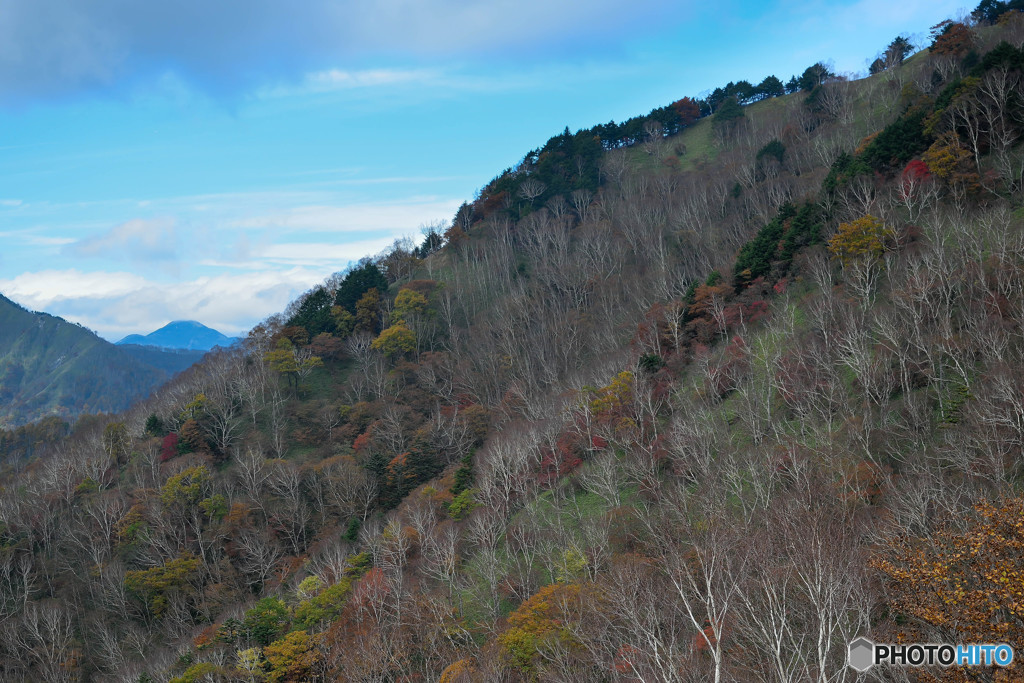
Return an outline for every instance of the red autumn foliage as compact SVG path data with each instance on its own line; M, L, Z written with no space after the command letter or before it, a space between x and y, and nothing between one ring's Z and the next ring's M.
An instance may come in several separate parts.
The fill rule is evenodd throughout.
M715 645L717 642L712 626L709 625L703 628L703 634L698 634L694 639L695 651L705 651L709 650L711 646Z
M575 433L563 432L558 438L554 447L547 447L543 449L539 470L538 481L543 487L557 481L561 477L577 469L583 462L583 450L579 435Z
M644 317L637 326L637 330L631 342L631 346L638 353L644 353L653 349L671 348L669 333L666 307L660 303L656 303L645 313Z
M689 97L684 97L671 105L680 118L680 122L683 127L688 126L700 118L700 108L696 101Z
M745 323L749 324L757 321L764 317L768 313L769 309L767 302L761 300L757 300L747 304L739 303L726 307L724 314L727 329Z
M625 643L618 650L614 662L614 670L619 674L629 674L633 669L633 665L632 661L636 656L638 650L634 647Z
M369 570L356 586L351 601L354 607L359 610L368 608L372 608L373 603L380 603L391 591L381 568L374 567Z
M468 236L459 226L454 225L445 232L444 237L447 244L456 249L468 241Z
M933 41L930 50L932 54L941 55L961 56L967 53L973 46L973 40L969 29L963 23L955 22L948 19L930 28Z
M919 193L922 185L934 181L934 176L930 171L926 163L922 160L914 159L907 164L901 173L899 191L902 199L909 199L913 198L915 194Z
M328 333L320 333L313 338L309 345L309 348L312 354L326 359L337 359L343 357L344 347L343 340Z
M508 192L503 190L495 194L482 197L474 204L474 212L483 216L487 216L505 207L506 203L509 199Z
M352 447L355 452L362 452L369 446L372 439L371 430L368 430L360 434L353 442Z
M174 433L170 433L163 438L161 445L160 462L166 462L178 454L177 448L178 440L178 436Z
M914 159L907 164L901 173L901 181L905 184L909 181L917 181L924 180L933 177L927 165L924 161L918 159Z

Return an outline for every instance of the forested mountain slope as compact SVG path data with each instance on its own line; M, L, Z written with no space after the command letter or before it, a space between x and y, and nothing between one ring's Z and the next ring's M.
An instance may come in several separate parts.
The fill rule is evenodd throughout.
M846 664L847 643L858 635L925 642L1023 642L1021 452L1024 442L1024 146L1024 17L1000 3L983 3L974 23L937 26L931 48L908 59L895 40L866 79L845 82L816 65L793 81L796 93L759 96L733 82L714 103L683 99L635 124L610 124L554 137L463 205L447 232L389 250L331 279L252 332L242 348L213 353L144 403L105 424L85 425L49 453L6 475L0 499L0 672L9 680L240 681L843 681L858 678ZM971 680L962 668L872 670L870 680Z
M196 360L196 356L130 351L118 348L84 328L49 314L29 312L0 294L0 428L18 426L49 416L72 419L83 413L113 413L121 411L148 395L151 390Z

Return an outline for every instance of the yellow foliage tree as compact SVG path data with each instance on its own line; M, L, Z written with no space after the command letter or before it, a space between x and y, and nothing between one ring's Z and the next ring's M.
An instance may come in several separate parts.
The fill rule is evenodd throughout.
M312 668L318 663L320 656L318 649L319 635L310 635L305 631L294 631L268 645L264 650L264 655L268 663L268 679L273 682L297 682L310 680Z
M383 331L371 344L372 348L388 355L396 355L413 352L416 348L416 334L403 323L398 323Z
M616 375L608 386L597 389L585 389L586 394L590 399L588 403L591 412L597 415L604 415L618 412L624 409L632 400L632 395L634 379L634 374L629 371L624 371Z
M479 679L479 673L472 660L467 658L463 658L454 662L444 669L437 683L470 683Z
M635 377L631 371L624 371L617 374L607 386L599 388L584 387L583 392L586 406L601 437L610 440L618 440L629 437L637 426L635 411L632 406Z
M323 365L322 358L311 354L308 349L297 349L289 339L282 337L278 341L274 350L267 352L264 356L264 360L269 363L271 369L285 375L290 385L293 380L297 387L299 378L304 378L314 369Z
M264 667L264 660L259 648L250 648L236 651L237 666L236 671L246 683L259 683L265 680Z
M872 260L880 258L885 251L887 242L892 238L893 232L879 219L869 214L852 222L840 224L838 231L828 242L828 248L831 254L845 266L852 262L865 259Z
M162 565L143 570L129 571L125 573L124 586L143 599L155 617L161 618L169 605L170 596L175 593L186 593L195 592L192 583L201 561L188 553Z
M188 468L177 474L170 477L161 489L160 496L161 503L167 507L175 504L187 507L194 505L204 497L210 485L211 479L210 470L204 465L197 465Z
M398 293L395 299L394 306L393 319L396 321L408 322L410 318L425 313L428 305L428 300L422 293L409 289L402 289Z
M576 642L570 630L568 608L579 601L581 589L578 584L553 583L543 587L518 607L508 618L509 629L498 637L509 663L524 671L532 671L543 648L559 646L572 648Z
M939 137L922 156L922 159L934 175L945 181L953 179L957 173L964 172L971 157L970 152L963 146L955 132L951 131Z

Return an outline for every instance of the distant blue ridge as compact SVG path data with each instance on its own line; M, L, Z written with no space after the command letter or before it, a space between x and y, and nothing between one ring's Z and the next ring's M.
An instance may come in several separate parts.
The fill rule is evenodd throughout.
M115 343L119 345L129 344L164 348L208 351L218 346L223 347L229 347L241 340L237 337L229 337L196 321L174 321L147 335L131 334Z

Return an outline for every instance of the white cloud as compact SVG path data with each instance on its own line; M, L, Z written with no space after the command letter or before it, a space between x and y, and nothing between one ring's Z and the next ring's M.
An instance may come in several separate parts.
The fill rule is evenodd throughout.
M50 270L22 273L13 278L0 281L0 292L30 308L50 312L49 308L55 303L70 299L93 298L99 299L123 296L145 285L146 280L138 275L125 272L84 272L76 269L60 270Z
M341 244L329 243L278 243L270 245L257 252L257 256L271 262L296 265L319 266L334 266L334 270L340 270L343 265L367 255L375 254L392 244L395 239L405 234L403 231L389 236Z
M238 227L257 228L282 228L297 230L343 232L386 231L390 233L411 232L424 223L436 219L452 219L463 200L431 198L413 198L405 201L382 204L355 204L344 206L315 205L297 207L289 210L239 219L232 224Z
M380 69L358 70L329 69L307 73L298 85L284 85L262 88L256 93L260 97L278 97L302 94L314 94L356 89L409 84L410 83L424 84L437 83L443 74L437 69Z
M296 267L278 271L269 270L218 275L177 282L160 282L125 272L84 272L76 269L25 273L9 280L0 280L0 291L13 300L33 310L42 310L82 324L115 341L130 333L148 333L172 320L194 319L228 334L242 334L256 323L270 315L281 312L294 297L318 283L338 268L332 267Z
M256 93L256 97L265 98L311 95L397 86L415 86L421 89L428 89L440 97L452 92L492 93L535 88L568 80L579 81L608 77L611 72L625 70L621 66L612 64L590 65L545 64L539 67L525 68L521 65L510 71L480 75L457 69L423 68L417 69L378 69L356 70L331 69L309 72L297 84L288 83L260 88Z
M22 229L24 230L0 231L0 238L16 240L22 244L34 246L60 246L70 244L78 240L68 237L48 236L38 234L39 229Z
M63 237L29 236L24 238L24 241L28 244L35 246L62 246L72 244L77 241L75 238Z
M100 234L89 236L68 246L68 252L81 257L98 257L110 259L126 258L138 261L157 262L175 260L177 256L177 238L174 220L162 218L149 220L135 219L124 222Z
M19 199L0 199L0 206L13 208L21 206L23 203L23 201Z

